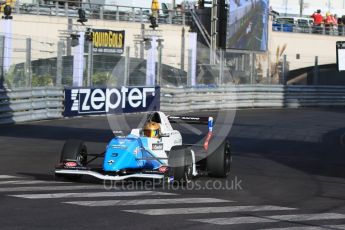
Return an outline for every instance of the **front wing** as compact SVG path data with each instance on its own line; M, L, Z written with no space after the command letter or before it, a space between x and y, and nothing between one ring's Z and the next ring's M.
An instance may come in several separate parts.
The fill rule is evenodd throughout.
M162 179L166 176L165 175L161 173L136 173L124 175L110 175L95 171L89 170L69 169L56 169L54 174L67 175L86 175L95 177L99 179L106 180L118 181L127 179L132 178L143 178L158 179Z
M69 162L64 162L66 163L61 163L55 167L55 174L63 176L64 175L86 175L94 177L99 179L106 180L111 180L116 181L123 180L131 178L144 178L159 179L163 179L167 175L168 171L168 167L164 166L160 167L160 168L155 170L151 169L127 169L115 172L111 172L105 171L100 168L96 168L80 166L77 165L73 166L66 166Z

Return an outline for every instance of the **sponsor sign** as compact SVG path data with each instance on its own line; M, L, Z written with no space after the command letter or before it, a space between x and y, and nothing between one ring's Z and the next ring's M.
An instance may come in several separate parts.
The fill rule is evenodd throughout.
M111 113L126 113L137 112L154 111L159 110L160 102L160 87L123 87L119 88L65 88L65 103L64 116L68 117L75 116L91 115Z
M337 41L336 44L336 49L337 63L338 71L345 71L345 41Z
M93 29L92 34L93 51L97 53L109 53L122 54L124 53L125 39L125 31L119 31L100 29Z

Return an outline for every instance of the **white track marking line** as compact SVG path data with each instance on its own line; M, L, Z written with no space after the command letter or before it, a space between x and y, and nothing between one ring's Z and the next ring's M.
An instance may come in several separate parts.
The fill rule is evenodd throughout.
M291 210L295 210L295 208L282 207L278 206L229 206L225 207L209 207L187 208L182 208L160 209L153 209L131 210L123 210L127 212L143 214L148 215L167 215L188 214L194 214L215 213L240 212L245 212L266 211L270 211Z
M84 190L93 189L97 189L104 190L104 187L99 185L82 185L80 186L41 186L23 187L8 187L0 188L0 192L18 192L37 191L58 191L71 190L86 189Z
M345 229L345 225L321 225L323 226L318 226L306 227L308 226L300 227L295 227L281 228L277 228L263 229L266 230L327 230L331 229L334 230L343 230Z
M219 218L201 219L191 219L191 221L195 221L204 223L220 225L225 225L244 224L262 223L277 222L275 221L270 219L266 219L259 217L235 217L231 218Z
M12 181L0 181L0 185L22 185L39 184L64 184L73 183L71 182L54 181L49 181L33 180L14 180Z
M8 175L0 175L0 179L9 179L18 178L20 177Z
M233 202L233 201L211 198L179 198L173 199L175 198L171 199L153 199L121 200L114 200L92 201L84 201L62 202L65 203L78 205L85 206L117 206L136 205L143 205L172 204L176 204L207 203L218 203Z
M301 222L305 221L324 220L328 220L345 219L345 215L341 214L333 213L322 213L320 214L309 214L287 215L276 215L272 216L254 217L243 217L223 218L201 219L192 219L192 221L196 221L206 223L220 225L227 225L257 223L280 222Z
M40 194L29 194L9 195L9 196L28 199L47 199L68 198L86 198L105 197L110 197L131 196L139 196L162 195L167 196L171 195L175 195L177 194L160 192L146 191L125 192L113 191L115 192L103 192L83 193L60 193Z
M301 221L322 220L342 219L345 219L345 215L344 214L332 213L322 213L318 214L308 214L290 215L279 215L264 217L266 218L277 219L275 220L282 221L292 221L296 222Z

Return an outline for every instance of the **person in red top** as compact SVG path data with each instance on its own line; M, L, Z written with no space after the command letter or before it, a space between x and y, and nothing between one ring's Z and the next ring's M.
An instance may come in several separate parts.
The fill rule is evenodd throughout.
M314 21L313 26L313 32L316 33L321 33L322 31L321 27L323 23L323 19L324 20L320 9L317 10L317 11L313 13L314 14L310 16L312 17Z
M313 13L314 14L310 16L314 19L314 25L321 25L323 22L323 17L321 13L321 10L317 10L317 11Z
M325 22L325 30L326 34L331 34L331 32L333 28L334 22L335 20L333 15L328 12L326 13Z

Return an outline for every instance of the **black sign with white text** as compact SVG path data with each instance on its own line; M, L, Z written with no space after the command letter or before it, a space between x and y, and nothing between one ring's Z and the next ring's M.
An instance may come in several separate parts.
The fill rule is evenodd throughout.
M65 103L64 116L68 117L75 116L91 115L111 113L129 113L136 112L155 111L159 110L160 104L160 87L123 87L119 88L65 88Z

